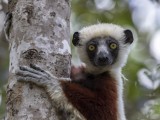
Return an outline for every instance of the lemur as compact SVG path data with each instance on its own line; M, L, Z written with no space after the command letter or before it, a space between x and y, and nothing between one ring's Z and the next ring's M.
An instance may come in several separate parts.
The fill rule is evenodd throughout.
M133 35L131 31L120 26L113 24L102 23L94 25L82 28L79 32L74 32L72 43L77 49L78 54L81 60L85 65L77 67L72 67L71 72L71 77L69 80L65 78L57 78L49 73L43 70L39 67L35 65L31 64L30 67L24 66L20 66L20 68L16 73L18 81L23 82L31 82L37 85L44 87L49 94L52 100L55 104L57 109L64 111L65 117L61 120L126 120L124 109L123 96L123 84L121 70L125 64L133 41Z

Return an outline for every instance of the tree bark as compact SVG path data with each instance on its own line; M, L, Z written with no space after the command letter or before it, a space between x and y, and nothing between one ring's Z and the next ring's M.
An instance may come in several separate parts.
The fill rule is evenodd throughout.
M56 112L52 104L50 99L44 89L35 85L31 83L21 83L17 82L15 73L19 66L29 66L30 63L35 64L39 66L43 69L51 73L57 77L63 77L70 78L70 63L71 56L69 40L70 40L70 30L69 26L70 12L70 6L69 0L9 0L9 11L12 12L12 27L10 31L9 42L10 40L10 56L9 79L7 89L7 100L6 120L58 120Z

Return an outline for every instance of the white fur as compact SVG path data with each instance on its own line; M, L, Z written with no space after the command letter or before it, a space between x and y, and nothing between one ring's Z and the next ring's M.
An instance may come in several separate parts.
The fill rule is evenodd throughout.
M124 31L125 29L117 25L112 24L108 24L104 23L102 24L98 24L83 28L83 29L79 31L80 35L80 44L83 46L78 46L77 49L77 51L82 62L84 62L86 65L86 71L92 73L98 74L103 72L109 70L109 71L116 68L121 68L125 65L128 55L130 51L130 44L124 44L125 40L125 36ZM86 49L86 43L90 40L96 37L103 37L105 36L109 36L117 40L119 44L119 51L118 56L116 62L112 65L101 68L96 67L91 63L89 59L85 47Z
M118 97L118 104L117 102L118 106L118 119L116 120L126 120L124 107L123 96L123 83L121 73L121 68L119 69L115 69L111 71L111 74L117 81Z
M81 39L80 44L82 41L82 45L86 43L89 40L96 37L111 36L115 39L117 40L121 40L120 41L124 39L124 34L123 32L124 30L125 29L119 26L114 24L109 24L103 23L101 24L96 24L88 27L84 27L83 29L79 31L80 33L80 41Z

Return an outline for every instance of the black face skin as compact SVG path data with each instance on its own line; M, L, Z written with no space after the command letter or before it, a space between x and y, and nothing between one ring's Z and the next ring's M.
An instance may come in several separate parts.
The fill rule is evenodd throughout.
M115 60L116 61L118 54L119 49L119 45L117 41L114 38L110 37L99 37L92 39L87 43L86 48L87 53L92 64L97 67L97 66L100 67L105 67L105 66L114 64ZM113 46L113 44L116 45L116 49L115 47L114 49L110 47L112 43ZM90 50L90 45L93 48L92 46L94 46L95 49L94 50Z

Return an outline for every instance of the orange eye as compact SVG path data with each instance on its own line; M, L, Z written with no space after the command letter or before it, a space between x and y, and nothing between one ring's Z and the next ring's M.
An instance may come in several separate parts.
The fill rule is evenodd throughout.
M108 46L112 49L116 49L117 48L117 44L116 43L112 43Z
M95 50L95 46L93 45L89 45L88 49L91 51L94 51Z

